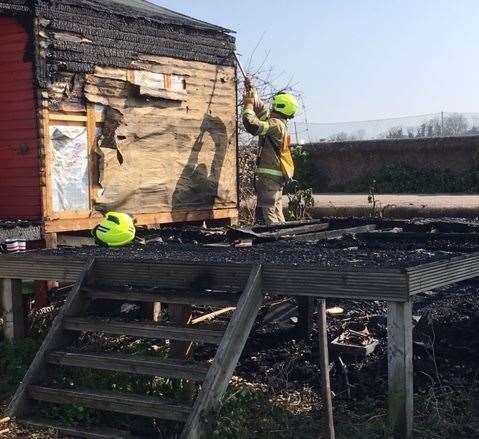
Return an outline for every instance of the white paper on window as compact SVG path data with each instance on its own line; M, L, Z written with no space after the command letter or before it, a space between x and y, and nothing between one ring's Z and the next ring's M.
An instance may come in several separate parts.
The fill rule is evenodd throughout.
M90 209L89 190L88 159L88 148L87 131L86 127L76 126L51 126L50 132L53 157L52 172L52 194L53 212L59 212L81 210L86 210Z
M171 88L173 91L182 92L186 92L186 85L185 78L184 76L172 75L171 78Z

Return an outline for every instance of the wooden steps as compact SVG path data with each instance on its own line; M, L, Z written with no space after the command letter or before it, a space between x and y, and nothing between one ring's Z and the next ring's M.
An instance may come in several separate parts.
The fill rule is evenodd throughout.
M89 332L96 332L114 335L122 335L153 339L170 339L182 341L199 342L213 344L220 344L224 332L212 330L159 324L137 323L129 323L114 321L110 321L88 318L69 317L63 320L63 325L64 329L72 331Z
M177 421L186 421L192 410L192 406L177 402L154 397L95 390L71 390L38 386L28 386L28 395L35 400L58 404L77 404L85 407L102 410L126 414L144 416Z
M32 417L19 420L21 424L26 426L43 429L55 429L60 433L67 436L89 439L140 439L140 438L127 431L102 427L98 428L92 428L83 426L79 427L71 426L49 419L38 417Z
M176 290L156 292L146 291L108 291L104 289L92 288L84 288L83 291L93 300L102 299L122 301L145 302L154 302L190 305L202 305L220 307L236 306L241 293L214 292L202 293L195 293L182 290Z
M205 364L196 364L182 360L148 357L150 358L121 354L90 353L80 352L57 351L47 354L47 362L51 364L65 366L122 372L143 375L156 376L160 376L168 378L188 379L200 382L204 380L208 371L209 365Z
M76 405L104 411L186 423L180 439L199 439L202 433L204 420L208 418L209 413L218 409L259 310L263 299L261 265L253 266L248 280L241 294L207 290L203 293L196 291L192 285L192 291L177 289L159 292L151 289L131 291L119 289L107 289L95 273L95 262L93 258L87 264L78 282L71 291L62 309L55 319L49 332L9 405L8 414L30 425L53 428L69 436L99 439L121 438L130 439L135 437L129 432L119 431L97 426L93 429L73 427L45 419L29 418L36 408L33 403ZM199 391L190 392L191 397L197 395L195 401L172 400L156 396L131 394L80 388L57 388L44 385L49 373L63 371L54 366L79 368L115 372L170 379L187 380L186 387L194 382L201 383ZM214 324L206 327L192 324L184 326L166 323L121 321L94 317L96 299L119 301L158 302L188 306L195 304L208 307L235 307L232 315L224 330L214 329ZM182 358L160 358L120 353L94 352L86 350L91 347L79 333L95 333L155 340L162 339L190 343L199 343L217 345L217 350L210 364L195 363ZM178 351L165 343L165 351L178 356ZM167 316L175 322L175 311L169 309ZM216 311L210 312L205 317L216 316ZM184 279L177 279L180 286ZM70 347L76 341L75 348Z

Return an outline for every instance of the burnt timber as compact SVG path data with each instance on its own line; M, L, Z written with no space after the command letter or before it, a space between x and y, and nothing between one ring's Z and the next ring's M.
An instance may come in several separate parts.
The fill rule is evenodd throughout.
M279 295L381 300L401 302L420 292L452 284L464 280L479 276L479 252L464 256L458 256L401 268L382 268L378 267L347 269L327 269L319 265L312 264L299 266L272 263L263 265L263 289L268 294ZM220 288L226 286L237 287L243 284L251 269L252 263L224 262L207 262L161 261L145 258L128 260L116 259L106 256L97 256L96 273L100 278L113 285L145 286L150 285L166 289L184 289L203 284L207 280L209 285ZM82 271L88 258L50 254L46 251L22 254L4 255L0 256L0 278L11 279L55 280L61 282L75 282Z
M19 205L16 210L3 203L0 218L38 220L42 225L42 236L50 248L56 246L57 234L94 228L107 210L121 210L135 217L138 225L210 221L226 224L234 223L238 216L237 170L236 72L234 62L235 38L231 30L183 15L144 0L2 0L0 4L0 21L2 26L9 26L28 43L10 46L0 44L0 54L15 51L15 55L6 67L8 71L26 59L31 64L29 75L20 86L34 89L23 97L32 101L27 114L31 127L31 144L28 150L28 183L38 196L32 206ZM72 195L58 190L59 175L67 179L80 178L58 165L61 158L58 142L68 143L67 136L76 136L82 152L78 159L84 168L81 202ZM13 184L23 177L23 172L8 170ZM8 160L14 160L16 154L8 143ZM22 198L19 190L7 194L17 199ZM16 111L15 101L5 112ZM11 139L13 144L20 138L18 133Z
M389 422L393 438L411 438L413 413L412 352L411 324L412 320L412 297L417 293L479 276L479 252L474 254L445 257L429 262L419 257L416 265L409 260L408 265L394 268L368 267L357 267L352 269L346 265L328 269L312 264L299 266L269 263L263 264L261 285L262 293L295 296L381 300L388 301L388 334ZM125 260L97 255L93 273L94 278L109 285L140 287L153 284L157 289L172 290L196 289L205 284L210 288L239 288L246 283L256 261L239 263L226 261L192 262L129 258ZM45 251L15 255L3 255L0 259L0 274L4 304L12 303L21 294L20 279L53 280L64 282L77 282L91 258L49 253ZM7 337L12 338L22 332L11 329L22 325L23 313L13 306L9 309L4 310L7 324Z
M22 422L27 422L33 411L32 403L36 400L48 403L77 404L99 410L185 422L181 439L199 439L203 430L205 416L219 407L247 339L255 321L264 298L261 286L262 270L260 263L254 265L242 290L232 317L224 330L200 328L193 326L176 326L171 324L130 323L107 321L95 318L87 312L92 299L83 293L88 286L97 287L100 280L94 272L95 259L91 257L78 281L70 292L63 307L57 316L9 405L8 413ZM160 395L131 394L127 392L101 391L89 388L62 389L53 383L42 383L48 376L47 365L56 359L64 366L87 368L98 368L111 371L120 369L136 375L161 373L161 375L186 375L187 379L198 380L203 383L196 398L189 403L186 398L170 399ZM94 352L86 363L84 355L60 351L75 340L74 332L80 333L85 331L157 339L186 340L219 345L213 360L207 367L204 363L190 362L189 367L183 360L179 362L173 356L166 362L153 357L140 359L134 356L99 356ZM193 294L190 298L195 302L197 295ZM81 437L96 437L88 435Z

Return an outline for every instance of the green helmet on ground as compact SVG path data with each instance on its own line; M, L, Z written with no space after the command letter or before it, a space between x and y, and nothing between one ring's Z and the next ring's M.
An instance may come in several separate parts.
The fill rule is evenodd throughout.
M273 110L278 113L288 118L293 118L297 112L299 108L298 102L294 96L285 92L281 92L276 94L273 98Z
M98 244L109 247L121 247L132 243L135 238L136 232L133 219L127 214L115 212L108 212L105 217L97 227L93 230L93 234Z

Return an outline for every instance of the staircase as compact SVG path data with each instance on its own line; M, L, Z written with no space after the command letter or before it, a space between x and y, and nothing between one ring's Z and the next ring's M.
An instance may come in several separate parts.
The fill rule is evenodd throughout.
M255 320L263 299L261 284L261 265L254 266L243 291L239 293L225 292L214 293L189 291L116 291L112 287L106 288L95 275L95 259L88 263L79 280L69 295L18 389L13 397L8 410L9 416L31 426L54 428L65 435L86 438L136 438L130 431L118 430L99 426L93 429L77 428L32 416L34 402L72 405L105 411L153 418L184 423L180 439L198 439L205 426L205 419L218 409ZM90 369L139 375L179 379L200 383L195 400L180 401L171 400L155 396L86 389L47 386L43 384L54 366ZM232 306L236 308L226 328L200 327L151 322L124 322L98 319L86 313L89 308L95 310L94 300L156 302L187 305ZM79 336L85 333L99 333L115 336L125 336L154 340L161 339L203 343L217 346L216 353L211 363L200 363L181 358L161 358L106 352L90 352L71 348L73 343L80 341Z

